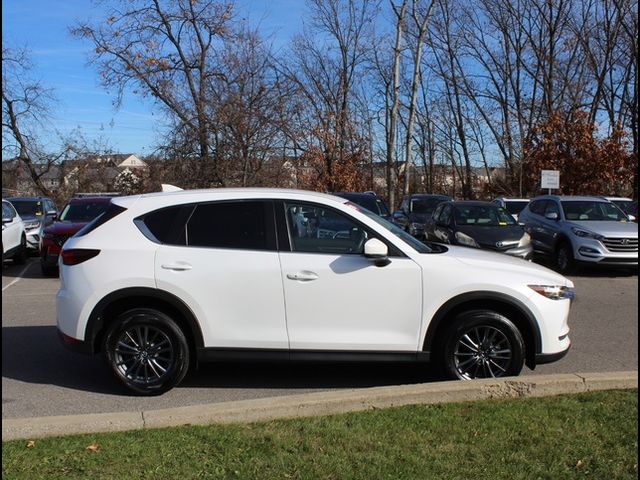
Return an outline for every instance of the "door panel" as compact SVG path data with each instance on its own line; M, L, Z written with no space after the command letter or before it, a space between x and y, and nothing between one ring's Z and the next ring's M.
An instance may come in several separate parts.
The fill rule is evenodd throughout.
M194 312L200 323L206 347L267 348L288 348L282 282L278 252L169 246L163 245L158 248L155 261L156 287L174 294L183 300Z
M422 307L422 279L420 267L411 260L404 258L393 258L390 264L384 267L376 267L372 261L360 255L336 255L291 252L280 254L286 303L287 321L291 349L411 351L417 351Z

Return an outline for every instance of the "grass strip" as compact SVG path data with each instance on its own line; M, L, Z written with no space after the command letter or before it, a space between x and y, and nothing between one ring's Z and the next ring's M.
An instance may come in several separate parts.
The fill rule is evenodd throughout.
M411 406L321 417L246 424L179 427L118 433L81 435L2 443L2 472L5 479L29 478L154 479L242 478L251 479L503 479L637 478L638 421L637 390L593 392L553 397L482 401L453 404Z

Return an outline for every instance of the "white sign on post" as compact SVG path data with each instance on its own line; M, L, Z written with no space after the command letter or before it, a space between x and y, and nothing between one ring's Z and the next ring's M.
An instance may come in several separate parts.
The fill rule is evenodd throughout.
M546 188L549 189L549 194L551 189L559 189L560 183L560 172L556 170L541 170L541 188L544 189Z

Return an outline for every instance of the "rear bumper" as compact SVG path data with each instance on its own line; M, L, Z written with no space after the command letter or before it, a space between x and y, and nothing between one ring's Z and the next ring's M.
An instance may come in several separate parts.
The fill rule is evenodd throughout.
M94 353L93 350L92 345L88 342L81 340L76 339L65 334L58 329L57 331L60 340L65 348L76 353L82 353L80 354L90 355Z

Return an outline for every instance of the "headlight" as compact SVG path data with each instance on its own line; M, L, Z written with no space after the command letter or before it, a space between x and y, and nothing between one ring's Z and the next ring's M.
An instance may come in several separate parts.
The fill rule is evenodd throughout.
M477 242L471 237L461 232L455 232L455 237L458 243L461 245L472 247L479 248L479 246Z
M40 222L38 221L31 221L29 222L24 222L24 225L25 229L34 229L39 227L40 226Z
M584 238L590 238L598 240L603 240L605 237L592 232L575 227L570 228L574 234L579 237Z
M548 298L553 300L568 299L573 299L575 296L575 291L572 287L555 285L529 285L529 287L538 293Z
M520 240L518 246L519 247L524 247L530 244L531 238L529 234L528 233L524 233L524 234Z

